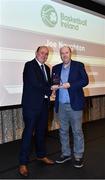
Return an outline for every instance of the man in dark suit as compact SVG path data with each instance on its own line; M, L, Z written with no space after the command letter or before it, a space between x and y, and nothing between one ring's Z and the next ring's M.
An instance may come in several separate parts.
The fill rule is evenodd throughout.
M22 100L23 118L25 126L24 129L22 136L21 148L20 153L20 160L19 173L24 176L28 176L29 172L28 166L27 165L29 161L29 158L31 142L33 134L34 132L35 143L35 147L36 151L37 159L47 164L53 164L54 162L46 157L45 138L48 120L48 113L49 99L51 94L50 77L50 70L48 66L44 64L46 61L48 57L49 51L47 47L46 46L37 47L36 56L33 60L26 63L24 68L23 77L23 93Z
M62 153L60 157L56 161L56 163L63 163L71 159L72 151L69 142L69 127L71 126L72 130L73 138L74 145L73 143L73 154L75 159L74 163L74 167L81 168L83 165L84 144L84 138L82 128L82 114L85 101L83 89L88 83L88 77L84 67L83 63L71 60L71 51L70 47L64 47L60 48L60 55L63 62L63 63L56 65L52 68L52 81L53 83L52 90L56 92L55 107L56 112L58 112L58 116L60 121L60 127L59 131L61 144L62 148Z

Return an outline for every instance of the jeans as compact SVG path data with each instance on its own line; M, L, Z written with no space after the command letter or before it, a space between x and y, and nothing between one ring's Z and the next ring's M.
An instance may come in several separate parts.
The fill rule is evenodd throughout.
M70 104L69 103L65 104L60 103L59 106L59 111L58 115L60 122L60 130L59 128L60 139L62 151L62 154L65 156L70 156L71 154L70 140L69 131L70 126L71 126L73 137L73 153L75 158L82 158L84 151L84 137L82 129L82 115L83 111L76 111L72 109Z

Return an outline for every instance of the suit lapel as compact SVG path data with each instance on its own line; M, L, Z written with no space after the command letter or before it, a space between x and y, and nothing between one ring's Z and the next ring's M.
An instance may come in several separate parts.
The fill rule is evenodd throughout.
M40 82L41 78L44 79L43 76L43 74L39 65L35 59L34 60L34 65L35 75Z
M58 73L59 77L61 77L61 72L63 63L59 66Z
M41 79L46 82L47 82L44 78L43 75L43 73L39 65L35 59L34 60L34 64L35 74L38 80L42 80ZM48 69L46 65L45 66L46 71L48 80L49 83L50 81L50 74Z
M51 82L50 73L50 72L47 66L46 65L45 63L45 67L47 75L48 82Z
M72 75L74 70L73 61L71 59L70 69L68 78L68 82L70 82L72 78Z

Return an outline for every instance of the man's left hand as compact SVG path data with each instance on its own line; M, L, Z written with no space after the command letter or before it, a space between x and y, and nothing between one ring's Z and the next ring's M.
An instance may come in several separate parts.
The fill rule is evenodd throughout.
M64 83L62 84L62 88L66 89L69 88L70 88L70 83L66 82L68 83Z

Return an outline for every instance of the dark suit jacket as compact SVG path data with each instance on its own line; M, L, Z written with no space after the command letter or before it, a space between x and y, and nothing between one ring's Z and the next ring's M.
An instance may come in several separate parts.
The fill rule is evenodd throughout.
M49 98L51 93L50 86L50 70L48 66L46 64L45 66L47 74L48 79L48 83L44 78L43 73L39 65L35 59L33 59L33 60L26 63L24 68L23 75L23 92L22 99L23 115L28 116L26 115L30 116L32 112L36 111L40 111L41 110L44 98L44 97L46 94Z
M70 84L70 88L68 88L69 95L70 99L70 102L72 109L77 110L82 110L84 106L84 100L85 102L83 88L84 87L88 84L88 77L84 67L84 64L83 63L71 60L70 69L69 78L68 76L68 81ZM55 65L52 70L52 77L53 75L54 74L58 74L60 78L61 72L61 71L63 63L60 64L56 65ZM56 112L58 112L59 102L59 91L58 89L56 93L55 108Z

